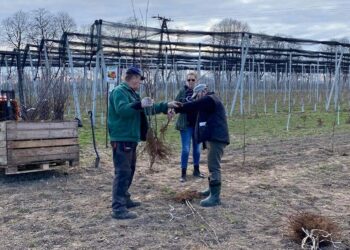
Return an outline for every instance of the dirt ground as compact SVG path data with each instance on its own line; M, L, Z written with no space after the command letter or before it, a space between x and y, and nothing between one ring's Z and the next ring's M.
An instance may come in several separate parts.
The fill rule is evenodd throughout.
M129 221L118 221L111 218L111 188L113 173L110 149L101 149L102 159L99 170L93 167L93 150L88 149L81 153L81 166L74 168L65 167L56 171L7 177L0 173L0 249L202 249L300 249L300 246L290 241L286 236L287 217L292 213L305 211L312 212L332 218L341 227L343 243L338 245L340 249L350 249L350 133L335 136L335 152L332 154L329 136L273 141L247 146L245 166L242 166L242 149L237 150L227 147L222 166L223 185L222 196L223 205L215 208L201 208L197 199L188 204L175 203L172 199L175 193L187 189L201 190L207 186L207 179L190 179L185 183L179 183L179 155L174 155L168 164L157 164L156 172L150 173L146 159L139 159L137 171L131 191L134 198L143 202L143 206L133 209L140 215L137 219ZM207 173L204 160L201 169ZM194 210L189 209L192 204Z

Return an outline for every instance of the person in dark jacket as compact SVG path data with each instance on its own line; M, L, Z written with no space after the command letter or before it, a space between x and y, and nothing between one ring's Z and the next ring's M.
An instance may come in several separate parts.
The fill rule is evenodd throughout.
M162 113L167 114L169 108L173 108L177 106L177 102L173 101L168 103L162 102L155 104L150 97L144 97L142 100L137 92L143 79L142 73L140 69L136 67L131 67L126 71L125 80L111 92L109 100L108 121L108 127L113 153L113 160L115 171L115 175L113 183L112 202L112 217L118 219L132 219L137 217L136 213L128 211L129 208L140 206L141 202L133 201L130 197L129 188L133 180L136 166L136 147L141 140L145 140L148 127L146 113L152 111L152 114Z
M194 88L194 92L192 98L195 101L184 103L180 108L175 108L175 112L180 113L186 113L198 112L198 117L195 126L195 131L194 138L197 143L208 143L208 160L209 178L208 176L209 184L209 188L201 193L203 196L209 196L200 202L200 206L207 207L215 206L221 204L220 198L221 186L221 168L220 163L224 152L224 148L230 143L226 114L224 106L218 97L212 92L208 92L206 84L199 84Z
M180 181L185 182L186 180L188 161L191 145L191 139L192 141L192 148L193 164L194 168L193 172L193 176L201 178L204 178L204 176L200 171L199 167L200 155L200 144L196 143L193 138L194 134L196 120L197 118L198 112L191 112L187 113L180 114L177 120L176 125L176 129L180 131L182 148L181 153L181 174ZM180 102L185 103L189 101L193 94L193 89L197 83L197 75L194 71L187 74L186 84L179 92L175 99L175 100Z

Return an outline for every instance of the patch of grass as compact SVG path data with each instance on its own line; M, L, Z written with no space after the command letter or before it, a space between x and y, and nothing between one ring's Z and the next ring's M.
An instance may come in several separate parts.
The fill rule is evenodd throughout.
M18 208L18 212L21 213L29 213L32 211L30 209L26 208Z
M299 112L295 109L292 113L290 122L289 131L285 130L288 116L287 112L274 113L273 110L268 110L268 113L260 112L257 116L255 112L245 115L246 144L253 144L262 141L267 141L271 139L284 139L308 136L313 135L329 135L332 131L332 125L335 120L337 114L333 111L328 112L320 111L314 112L311 106L306 108L304 113ZM243 119L238 113L233 116L228 117L228 123L231 139L231 143L233 147L242 147L243 143L243 129L244 123ZM181 146L180 136L180 132L175 129L176 116L175 119L170 123L165 135L166 143L174 150L180 150ZM92 146L92 136L90 122L87 115L83 117L83 128L79 128L79 142L83 149L88 145ZM100 119L97 115L96 119L95 136L99 147L104 147L106 142L106 130L105 125L101 125ZM350 127L346 122L349 117L349 112L343 109L340 113L340 125L337 125L335 129L336 133L347 132ZM157 115L158 135L160 127L167 122L167 117L162 114Z
M230 224L235 224L239 222L237 221L232 213L227 212L223 214L225 215L224 216Z
M91 145L92 147L92 132L89 118L88 117L84 117L82 118L83 122L83 127L79 129L79 141L80 145L84 148L86 146ZM95 135L96 143L100 146L101 146L105 145L106 137L106 127L102 125L97 121L95 129Z
M162 187L162 192L167 195L172 196L174 196L176 193L173 189L167 186L163 188Z
M246 132L246 139L247 143L254 143L258 141L272 139L272 138L279 139L284 139L314 135L319 135L330 134L332 131L333 122L335 121L336 115L334 112L314 112L310 110L306 110L301 116L299 113L292 113L288 132L286 128L288 113L272 113L262 114L257 117L254 115L247 115L245 120ZM229 117L229 127L231 138L231 143L237 147L241 147L243 140L242 136L243 126L243 118L239 116L237 117ZM348 131L350 125L345 123L348 116L348 112L340 112L340 124L335 127L337 133ZM320 127L320 119L323 121Z
M32 241L28 244L30 245L27 247L32 248L38 247L37 246L36 242Z
M323 173L327 174L331 174L339 170L339 167L335 165L322 165L320 166L319 166L318 170Z

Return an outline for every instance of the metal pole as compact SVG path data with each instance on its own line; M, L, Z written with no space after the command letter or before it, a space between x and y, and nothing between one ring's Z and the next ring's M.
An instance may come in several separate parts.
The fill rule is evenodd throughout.
M286 130L289 131L289 128L291 116L291 77L292 69L291 71L292 67L292 53L290 53L289 60L289 75L288 79L289 89L289 103L288 114L288 118L287 123Z
M34 95L36 99L38 98L37 89L37 81L35 77L35 68L34 70L33 63L31 54L29 51L28 55L29 53L29 60L31 69L31 73L33 84L34 91Z
M78 123L80 127L81 125L82 120L81 116L79 100L76 82L74 75L74 68L73 61L73 57L69 48L69 43L67 38L66 41L66 48L68 57L69 67L70 79L72 83L73 89L73 94L75 109L75 116L78 120Z
M168 83L167 79L168 69L168 47L166 47L165 50L165 71L163 75L163 82L165 86L165 100L167 103L168 99Z
M244 70L246 59L248 53L250 42L250 38L248 38L243 34L242 40L241 53L241 67L239 77L235 91L233 100L231 108L230 115L232 115L234 111L236 101L239 88L241 88L241 114L243 114L243 105L242 107L243 101L243 94L242 90L243 86L243 80Z
M337 88L338 82L339 80L340 66L342 59L343 55L343 51L341 48L341 53L338 59L337 52L336 53L336 58L335 62L336 64L334 80L329 94L328 97L326 107L326 111L328 111L330 106L330 104L334 89ZM338 97L336 95L338 94L336 91L334 98L335 105L336 105L338 101ZM335 109L337 109L337 106L335 106Z

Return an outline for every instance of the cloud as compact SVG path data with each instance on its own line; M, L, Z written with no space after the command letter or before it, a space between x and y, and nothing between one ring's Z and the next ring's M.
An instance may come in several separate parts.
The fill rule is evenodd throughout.
M173 21L168 26L194 30L208 30L215 23L227 17L246 22L250 25L253 32L264 32L272 35L276 33L286 34L290 36L314 39L319 39L323 38L329 40L334 37L350 36L350 26L348 19L350 8L350 2L342 0L327 1L323 0L295 0L291 1L269 0L260 1L254 0L167 0L149 0L148 17L148 26L160 27L160 23L151 17L155 15L159 15L171 18ZM74 18L79 25L91 25L95 19L101 19L118 22L123 21L134 15L131 0L105 0L101 1L95 0L58 0L54 1L40 0L0 0L0 16L4 18L21 9L27 11L39 8L45 8L52 12L66 11ZM146 17L147 0L133 0L136 17Z

